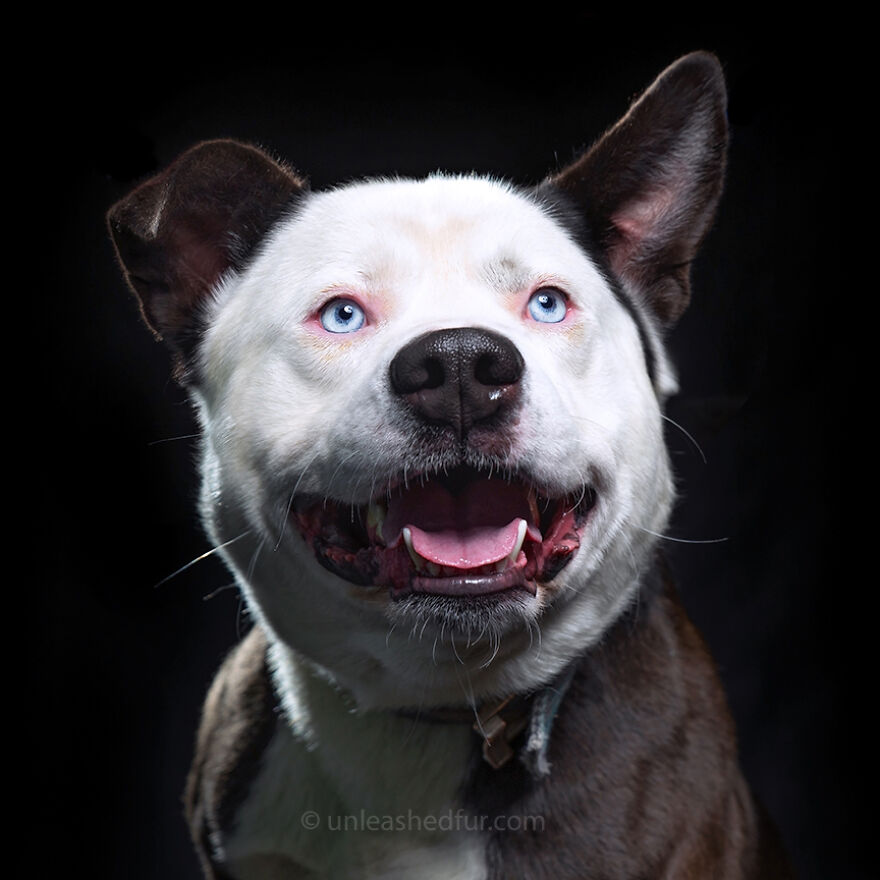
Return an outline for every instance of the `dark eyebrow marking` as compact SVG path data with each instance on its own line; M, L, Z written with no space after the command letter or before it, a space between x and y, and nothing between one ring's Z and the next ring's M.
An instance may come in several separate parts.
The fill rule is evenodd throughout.
M518 261L515 257L508 254L503 254L486 263L482 270L482 274L490 285L501 293L511 293L519 291L535 282L535 275Z

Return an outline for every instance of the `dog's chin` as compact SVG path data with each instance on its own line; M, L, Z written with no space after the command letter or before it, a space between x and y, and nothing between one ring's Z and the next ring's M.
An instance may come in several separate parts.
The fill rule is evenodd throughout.
M501 475L462 466L451 471L394 481L393 486L360 506L318 496L296 496L291 509L291 518L320 565L344 580L368 591L372 598L385 593L390 617L415 619L453 630L473 631L477 628L500 631L535 616L539 588L550 583L575 555L597 496L593 488L585 485L570 493L548 493L525 474Z

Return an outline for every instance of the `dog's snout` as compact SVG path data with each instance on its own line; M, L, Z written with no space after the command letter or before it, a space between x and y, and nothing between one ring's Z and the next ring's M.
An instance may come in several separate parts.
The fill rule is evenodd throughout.
M462 436L475 424L488 421L511 407L518 397L524 366L522 355L512 342L499 334L477 328L452 328L427 333L410 342L395 357L390 366L390 378L393 391L408 402L422 418L431 423L450 425Z

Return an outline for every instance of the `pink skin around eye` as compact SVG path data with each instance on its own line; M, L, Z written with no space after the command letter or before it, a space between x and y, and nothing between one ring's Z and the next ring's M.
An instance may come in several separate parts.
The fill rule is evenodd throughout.
M366 329L373 323L371 313L360 296L345 290L341 290L328 296L303 323L306 328L325 337L340 340L356 335ZM322 321L322 315L329 305L337 302L342 303L349 302L361 310L363 314L363 324L358 328L349 332L332 332L325 327Z
M562 287L551 281L544 281L528 289L530 290L525 294L521 313L524 320L544 330L558 330L566 328L571 321L574 314L577 310ZM546 291L562 299L565 305L565 313L561 320L544 322L538 320L530 313L530 304L534 296L542 291Z

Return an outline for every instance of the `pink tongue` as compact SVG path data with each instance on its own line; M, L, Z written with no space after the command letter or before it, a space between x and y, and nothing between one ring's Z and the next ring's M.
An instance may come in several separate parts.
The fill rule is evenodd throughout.
M418 554L431 562L452 567L465 569L473 568L502 560L511 554L517 541L520 519L515 519L503 528L485 527L472 528L464 531L450 530L427 532L415 526L410 526L413 547Z
M436 480L411 488L389 502L383 531L390 545L396 543L404 527L410 528L414 549L419 555L436 564L465 569L500 561L511 554L516 543L521 520L530 521L529 502L523 487L500 480L483 479L471 481L454 494ZM534 540L540 540L540 534L535 526L530 524L527 531Z

